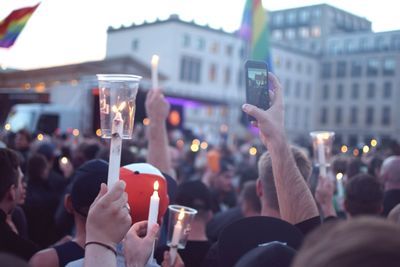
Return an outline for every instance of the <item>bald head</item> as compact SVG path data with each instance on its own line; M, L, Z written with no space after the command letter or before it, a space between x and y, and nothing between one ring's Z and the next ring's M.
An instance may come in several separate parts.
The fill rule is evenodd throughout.
M388 185L395 186L393 185L398 185L400 188L400 156L393 156L389 157L383 161L380 174L380 178L381 178L385 185L385 187Z

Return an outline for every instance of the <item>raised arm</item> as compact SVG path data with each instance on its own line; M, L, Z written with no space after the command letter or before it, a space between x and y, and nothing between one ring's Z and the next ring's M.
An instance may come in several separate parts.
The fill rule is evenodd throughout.
M257 121L256 123L260 131L260 137L263 143L267 148L270 151L275 182L280 210L281 218L293 224L296 224L319 215L317 207L312 195L294 160L290 147L285 134L284 125L284 108L282 90L281 85L275 75L269 72L269 82L272 86L272 90L270 94L272 101L272 106L266 111L249 104L243 105L243 111L248 114L254 117Z
M150 119L150 123L148 127L148 147L147 162L157 167L160 171L169 175L175 179L175 174L173 169L171 165L167 132L166 125L166 120L169 113L170 107L169 103L165 99L163 93L158 89L153 89L148 92L145 104L148 117Z

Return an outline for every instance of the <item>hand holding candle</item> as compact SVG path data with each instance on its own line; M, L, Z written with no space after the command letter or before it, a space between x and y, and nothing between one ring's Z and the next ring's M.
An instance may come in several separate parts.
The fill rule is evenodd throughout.
M152 56L151 65L151 69L152 87L153 89L157 89L159 88L158 79L158 67L159 57L158 55L154 55Z
M319 167L320 176L325 177L327 177L327 168L330 166L329 161L331 154L332 144L333 142L334 132L320 131L315 131L310 133L310 137L311 136L313 141L314 161L315 165Z

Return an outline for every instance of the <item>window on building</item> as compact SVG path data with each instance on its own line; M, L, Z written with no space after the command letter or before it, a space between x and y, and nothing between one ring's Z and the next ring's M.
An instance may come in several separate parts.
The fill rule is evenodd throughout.
M300 108L297 106L295 106L294 110L293 119L294 117L293 124L294 128L298 128L300 119Z
M382 119L381 121L382 125L390 125L391 118L390 117L391 110L389 106L384 106L382 109Z
M276 26L279 26L283 24L283 20L284 18L282 13L276 13L273 18L273 21Z
M391 39L391 46L392 50L400 50L400 35L393 35Z
M217 54L219 51L219 43L217 42L213 42L210 48L210 52L214 54Z
M180 80L182 81L196 83L200 83L201 73L201 60L202 59L189 56L182 56L181 60L180 69Z
M298 73L302 73L303 67L302 63L301 62L297 62L296 67L296 69Z
M288 13L287 16L287 22L289 25L293 25L296 24L296 12L294 11L292 11Z
M295 29L289 28L290 29L286 29L285 34L286 39L291 40L296 38L296 33Z
M215 65L214 63L210 65L209 70L209 81L214 82L217 80L217 68L216 63Z
M132 42L132 49L133 51L137 51L139 48L139 40L138 39L134 39Z
M358 135L353 134L349 135L349 146L352 146L353 147L357 146L358 142L358 137L356 136Z
M353 83L352 86L351 93L351 97L353 100L357 100L359 97L359 84L357 83Z
M191 39L189 34L184 34L183 37L183 47L190 47Z
M321 30L320 26L313 26L311 29L311 36L314 37L320 37L321 35Z
M312 120L308 117L310 117L310 109L308 107L305 109L304 120L304 125L305 129L308 129L309 127L309 121Z
M305 9L303 10L301 10L300 13L300 21L303 23L305 23L309 21L310 19L310 14L309 10Z
M272 33L272 38L275 40L282 40L283 38L283 34L282 30L273 30Z
M288 79L285 80L285 85L284 92L285 96L289 97L291 94L291 81Z
M360 77L362 74L362 63L359 61L352 61L351 66L351 76L354 77Z
M307 64L307 68L306 73L310 75L312 74L312 68L311 64Z
M305 98L308 100L312 99L311 98L311 84L309 83L307 83L306 88Z
M291 66L292 64L290 59L287 59L286 62L286 69L289 70L291 69Z
M368 82L367 89L367 98L370 99L374 98L375 96L375 83L371 82L369 84Z
M339 84L337 85L336 98L340 100L343 99L344 89L342 84Z
M369 38L361 38L359 42L359 44L360 50L365 52L370 50L371 49L369 40L367 39Z
M386 82L384 83L383 94L383 98L387 99L391 98L392 94L392 83L390 82Z
M231 71L230 67L226 67L224 75L224 81L225 85L229 85L230 83L231 75Z
M383 75L387 76L391 76L395 74L396 63L395 59L389 58L391 59L385 59L383 63Z
M323 125L327 124L328 120L328 111L327 107L322 107L321 110L321 114L320 112L321 116L320 119L320 123Z
M365 120L366 125L372 125L374 120L374 108L372 106L368 106L370 107L367 107L366 112L366 122Z
M329 98L329 85L325 84L323 87L322 94L322 99L324 100L328 100Z
M356 125L358 121L358 108L356 106L352 106L350 110L350 124L352 125Z
M233 52L233 46L231 45L227 45L226 48L226 54L227 56L231 56Z
M314 18L319 19L321 15L321 11L320 8L314 8L312 12L312 14Z
M338 125L342 123L342 108L340 107L336 107L335 112L335 123Z
M376 59L369 59L367 62L367 75L370 76L374 76L378 75L379 65L379 61Z
M205 42L204 38L198 38L197 43L197 49L201 51L203 51L205 48Z
M310 37L310 29L307 27L300 27L298 31L298 35L302 38L306 38Z
M300 81L298 81L296 82L295 91L295 97L298 98L301 96L301 85Z
M379 36L375 38L375 49L379 51L386 51L388 49L388 45L387 45L383 36Z
M326 79L331 77L331 73L332 65L330 62L324 62L326 63L322 63L322 65L321 78L322 78Z
M337 65L336 76L339 78L345 77L346 75L347 70L347 66L345 61L338 61L336 67Z

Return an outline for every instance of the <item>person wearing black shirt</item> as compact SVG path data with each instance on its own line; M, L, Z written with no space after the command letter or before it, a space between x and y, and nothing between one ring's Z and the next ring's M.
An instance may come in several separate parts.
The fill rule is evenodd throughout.
M22 237L15 233L6 221L7 215L11 213L16 206L23 188L22 181L23 175L20 169L17 154L13 151L2 147L0 150L0 252L5 252L13 254L26 260L29 260L32 255L40 249L30 241Z

